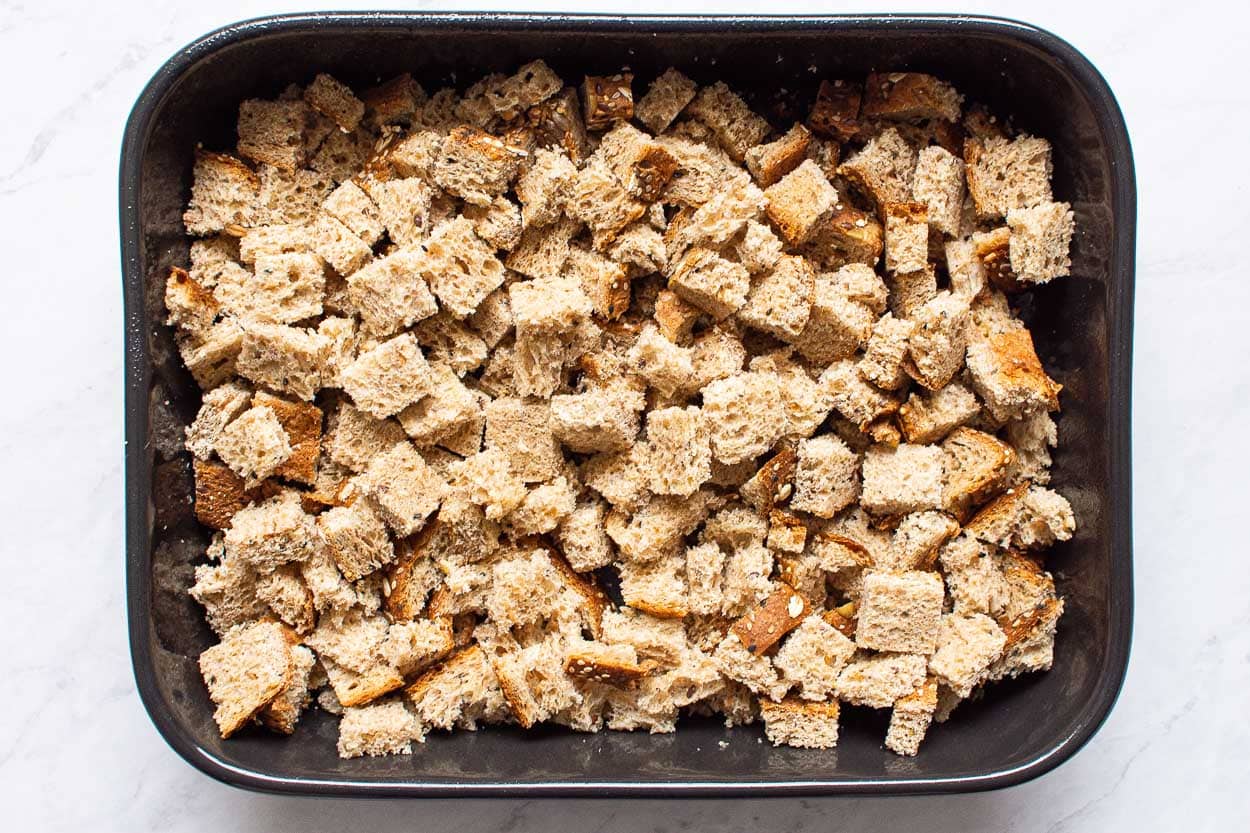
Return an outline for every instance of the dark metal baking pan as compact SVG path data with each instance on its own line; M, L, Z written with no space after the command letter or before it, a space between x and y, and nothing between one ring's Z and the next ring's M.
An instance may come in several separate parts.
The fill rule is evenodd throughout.
M1136 189L1131 152L1121 113L1103 78L1077 50L1056 36L1019 22L966 16L724 17L608 17L397 13L296 15L248 21L211 33L171 57L142 93L126 126L120 172L121 241L125 299L127 547L129 625L135 674L143 701L160 733L188 762L226 783L273 792L372 796L751 795L950 792L1004 787L1042 774L1073 755L1100 726L1114 703L1126 668L1131 633L1130 374ZM1040 288L1024 301L1043 361L1065 388L1054 484L1071 500L1081 524L1077 536L1048 555L1068 608L1060 626L1053 671L997 686L933 731L916 758L900 758L882 748L886 715L847 708L839 747L830 753L770 746L757 727L726 730L716 721L687 721L674 735L507 730L433 736L410 757L340 760L335 751L336 721L313 709L290 739L252 732L225 742L219 738L195 661L211 636L185 591L206 539L191 515L189 461L179 448L180 427L193 417L199 399L161 322L163 277L168 265L185 263L188 245L180 223L195 145L231 147L237 103L327 71L359 85L409 70L430 90L454 79L460 84L542 56L568 79L629 66L642 82L672 64L701 81L726 80L782 126L788 101L802 104L822 77L858 76L871 69L920 69L954 82L961 91L1054 143L1056 197L1072 202L1077 218L1072 277Z

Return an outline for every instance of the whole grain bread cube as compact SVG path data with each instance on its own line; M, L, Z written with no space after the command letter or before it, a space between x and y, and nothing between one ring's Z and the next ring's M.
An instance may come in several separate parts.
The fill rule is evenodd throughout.
M264 255L297 252L311 252L315 250L314 230L316 226L316 218L312 222L268 225L248 228L237 241L237 258L240 263L252 265L257 257ZM215 274L218 279L224 271L232 272L240 269L239 263L230 260L220 265Z
M940 441L952 430L973 420L981 410L975 394L956 381L938 390L912 393L899 410L899 424L907 442L915 444L928 444Z
M569 601L564 581L543 549L534 549L496 563L492 569L493 576L486 591L485 606L489 618L498 625L507 628L522 627L566 614Z
M194 421L186 430L186 447L197 459L208 460L212 454L214 445L219 434L229 423L250 407L252 394L250 390L236 383L226 383L204 394L201 406Z
M793 509L810 513L823 518L830 518L857 499L860 490L859 473L859 458L842 440L832 434L828 434L799 441L794 479L794 493L790 504Z
M900 444L894 450L876 445L867 451L862 462L863 484L861 503L869 512L876 514L897 514L937 508L942 504L944 454L940 447Z
M669 151L646 134L626 122L620 122L602 137L596 156L604 161L631 196L648 203L655 201L668 183L677 167L677 160Z
M929 669L939 682L949 687L961 698L967 698L976 686L985 680L991 664L1002 655L1008 638L991 617L979 613L970 615L949 614L942 616L938 632L937 648L929 660Z
M987 285L988 279L983 262L976 255L976 245L971 239L948 241L944 247L944 255L950 286L952 293L968 299L970 303L983 292Z
M1033 485L1026 486L1021 485L1008 490L978 512L967 524L967 532L978 540L1004 547L1008 546L1025 549L1048 546L1057 541L1069 540L1075 530L1075 521L1070 504L1062 495L1044 487Z
M753 147L746 154L744 163L761 188L767 188L795 169L807 158L812 139L810 132L802 124L796 123L791 129L775 141Z
M190 264L188 271L191 278L204 288L211 289L215 284L219 273L230 264L237 265L240 256L239 249L239 239L226 234L220 234L210 237L191 241L189 254Z
M348 402L342 402L328 419L325 441L325 452L333 462L353 472L361 472L366 468L373 457L405 439L405 434L401 426L393 420L378 418Z
M873 118L877 117L905 121L924 119L940 119L950 122L959 121L962 98L951 85L927 74L910 72L892 72L888 73L870 73L866 81L862 112L865 117Z
M636 445L627 451L598 454L586 460L581 469L581 477L586 486L599 494L612 505L626 511L634 511L641 507L650 496L647 486L647 476L642 445Z
M242 270L223 272L213 294L221 306L241 320L269 323L287 324L321 315L325 276L321 260L310 252L257 255L254 262L254 274Z
M399 246L411 246L420 242L427 236L431 225L431 207L435 192L427 182L419 177L408 177L383 181L371 180L365 186L369 195L376 204L378 217L391 241Z
M718 614L723 601L723 572L726 558L724 553L719 546L712 542L706 542L686 548L684 573L687 590L687 602L690 613L702 615Z
M639 417L630 397L612 390L596 390L579 394L554 396L551 400L551 430L560 442L574 452L585 453L624 451L631 447L639 430Z
M561 521L573 512L576 504L576 495L565 477L561 476L548 483L530 489L524 500L507 517L507 528L515 538L545 534L555 529Z
M809 114L808 125L817 134L828 137L840 142L845 142L855 137L859 131L859 116L863 94L863 86L857 83L840 80L830 81L822 80L818 88L817 97Z
M911 196L917 159L917 150L894 128L888 128L868 141L863 148L844 161L839 168L839 173L875 203L879 211L883 213L886 204L906 202Z
M641 562L654 560L679 550L684 537L690 534L706 519L712 495L707 490L702 490L687 498L668 496L652 496L626 521L625 516L618 508L610 512L605 520L605 529L608 535L617 545L624 559Z
M844 201L840 201L827 218L819 224L812 238L804 248L804 253L820 262L829 262L829 266L840 265L848 261L874 268L884 249L884 228L874 214L863 211Z
M1008 422L1005 428L1007 440L1015 452L1016 462L1009 477L1012 482L1027 480L1043 486L1050 481L1050 467L1052 462L1050 449L1058 444L1057 426L1048 413L1038 411L1027 415L1022 418Z
M876 566L883 569L902 570L924 570L933 569L940 549L960 531L959 524L949 515L934 510L907 514L894 531L891 543L883 558L877 560Z
M424 90L412 77L409 73L403 73L395 77L362 91L359 96L366 106L365 118L370 125L377 127L393 124L406 125L410 123L418 107L426 102L427 96Z
M667 270L668 257L661 232L651 223L640 220L626 227L611 243L605 252L608 259L614 262L630 276L643 275ZM624 296L625 292L622 287L610 297ZM661 205L653 202L652 208Z
M670 67L653 81L647 92L635 105L635 117L654 134L663 133L694 98L697 91L697 84L674 68Z
M666 203L698 208L732 183L743 178L742 172L730 157L718 148L684 137L674 135L670 133L656 139L678 160L678 166L661 199Z
M478 416L480 409L477 397L460 380L452 369L443 363L430 364L431 392L400 412L396 417L411 440L420 447L432 445L457 431L468 421Z
M995 617L1000 615L1010 600L1011 589L996 562L990 555L990 548L979 541L970 530L961 533L944 545L939 551L938 558L944 574L953 609L957 613L983 613Z
M506 271L490 247L474 231L472 222L466 217L459 217L435 230L426 244L424 270L431 289L443 306L458 318L465 318L474 312L483 299L503 283Z
M737 311L745 304L750 287L749 273L743 265L726 260L713 251L694 247L673 268L669 280L669 288L686 301L711 315L717 321L722 320Z
M985 337L972 337L967 348L967 365L974 388L984 403L987 411L997 420L1004 421L1034 410L1056 411L1059 407L1058 395L1063 387L1047 375L1037 356L1031 335L1027 329L1020 328Z
M561 552L575 571L582 572L597 569L610 563L612 559L611 545L603 527L605 512L604 502L593 496L579 501L570 514L561 521L556 534L556 540Z
M586 127L592 130L600 130L608 127L618 121L626 121L633 117L634 107L632 88L633 74L628 72L607 76L585 76L582 88L582 98Z
M334 188L334 180L325 174L308 170L287 171L267 164L261 164L258 169L260 180L260 189L254 218L257 225L296 224L306 224L313 221L322 203Z
M738 636L741 642L749 652L758 656L767 655L775 645L806 618L810 610L805 598L792 587L782 582L777 582L763 599L753 605L731 626L730 631Z
M487 360L489 354L485 341L464 323L444 311L417 322L412 332L420 346L424 349L429 363L443 363L459 377L480 368Z
M743 684L756 694L774 700L781 700L790 688L790 683L781 679L771 659L766 655L758 655L748 650L743 644L738 634L731 630L717 646L713 654L713 659L724 676Z
M1045 283L1052 279L1070 274L1071 264L1069 249L1074 230L1074 217L1070 204L1047 202L1028 208L1014 208L1007 211L1007 223L1010 230L1009 250L1012 270L1021 281L1031 284Z
M822 373L818 382L826 394L833 408L862 430L875 421L896 411L899 404L897 400L866 382L859 371L859 363L852 359L843 359L830 364Z
M1027 135L1022 135L1012 140L996 137L985 139L970 138L964 144L964 157L968 190L973 200L978 217L988 219L1002 217L1011 209L1028 208L1052 201L1051 182L1052 171L1051 146L1047 140Z
M979 231L972 234L970 240L974 257L980 265L980 271L985 281L1000 291L1013 293L1021 291L1024 287L1012 267L1010 256L1010 229L1005 225L989 231Z
M256 572L247 561L224 553L223 535L216 535L209 547L210 558L215 554L222 556L214 563L200 564L194 571L195 582L188 590L188 594L205 609L205 618L214 632L221 638L237 626L252 622L265 613L266 605L256 597Z
M914 654L883 653L852 660L839 675L835 689L838 699L846 703L880 709L889 708L899 699L911 693L924 682L926 673L926 657Z
M787 422L776 374L749 372L714 381L703 389L703 415L708 428L713 454L721 462L729 464L737 463L763 454L785 433Z
M571 186L564 210L568 216L586 225L596 235L596 240L604 245L608 244L628 226L644 215L647 205L627 191L624 185L608 167L606 163L598 160L593 161L580 171Z
M506 119L514 118L559 92L563 88L563 83L558 75L540 59L524 64L516 72L499 83L490 87L486 91L485 96L496 113Z
M474 730L479 720L495 721L506 709L498 681L485 652L479 644L474 643L450 656L443 662L428 670L404 690L422 723L442 729L450 729L454 726Z
M763 141L771 131L767 120L753 112L742 98L735 93L722 81L701 89L685 109L689 114L711 128L721 146L737 162L741 163L750 149Z
M935 145L923 148L919 151L913 181L911 198L916 202L926 206L927 221L932 228L948 236L955 237L959 236L965 191L964 166L962 160L943 148Z
M514 325L508 293L505 287L501 287L488 295L479 305L477 309L467 320L468 326L477 333L486 348L494 349L512 329Z
M680 212L667 224L664 237L669 262L675 262L688 248L695 247L713 249L721 248L744 229L747 224L761 218L767 203L765 195L743 172L726 181L697 208Z
M816 275L810 264L802 257L783 255L772 269L755 282L745 304L738 312L739 319L750 326L785 340L797 340L809 324L815 292Z
M322 212L314 222L311 239L315 252L333 267L335 271L344 276L351 274L372 259L372 252L369 246L338 219Z
M365 191L353 181L347 181L338 186L325 200L322 205L322 210L340 221L369 246L374 245L386 231L381 219L379 208Z
M371 498L384 521L397 535L408 536L421 529L429 515L437 509L448 488L446 483L424 460L412 445L405 441L375 456L357 480L361 492Z
M778 702L765 698L759 700L760 713L765 725L765 735L774 745L816 749L830 749L836 747L838 738L839 705L836 701L824 702L815 702L792 697L788 697Z
M440 151L433 161L430 173L435 183L443 190L472 204L488 206L493 198L506 192L519 173L521 164L527 155L525 151L475 127L462 125L451 130L444 140Z
M753 275L768 271L773 268L783 253L784 247L782 242L767 224L752 220L748 220L741 230L731 241L732 250L737 260Z
M817 612L806 618L786 639L774 657L774 664L784 679L799 689L799 696L806 700L822 701L833 693L839 674L855 653L856 644L823 620Z
M711 476L711 448L702 413L698 407L676 407L653 410L647 413L647 439L645 452L649 489L656 494L688 496L697 491Z
M681 619L689 613L684 573L685 557L679 552L670 552L657 559L644 563L629 560L620 565L620 593L626 605L661 619Z
M832 279L836 288L851 300L867 307L874 313L880 315L886 311L888 304L888 287L881 277L870 266L860 263L853 263L842 266L832 273Z
M486 406L485 446L489 450L497 449L503 453L514 473L526 483L544 481L557 475L563 458L550 426L550 405L546 402L504 397L493 401Z
M722 613L728 616L742 616L769 596L775 588L769 577L773 571L775 560L771 551L761 543L752 542L730 551L724 573Z
M581 321L588 317L593 310L592 303L576 278L561 276L554 276L511 283L508 287L510 304L518 334L529 332L538 335L554 336L569 332Z
M908 377L904 369L904 362L908 354L909 340L916 322L905 319L895 319L891 313L887 313L875 323L866 344L864 356L859 365L859 371L863 377L874 385L885 390L895 390L902 386Z
M928 261L928 229L927 210L924 203L914 202L886 203L884 208L885 222L885 266L891 272L909 273L925 269Z
M888 572L868 572L864 577L857 609L856 644L862 648L903 653L930 654L935 650L944 596L944 586L940 574L927 571Z
M216 706L214 717L223 738L228 738L249 723L253 717L280 693L287 679L291 664L291 651L286 629L276 622L255 622L240 626L230 631L221 642L207 649L200 655L199 666L211 698Z
M507 455L499 448L479 452L452 466L450 474L453 485L466 490L470 501L484 508L486 519L494 521L500 520L518 506L526 496L525 484L512 469Z
M691 361L694 374L690 386L692 390L701 390L713 381L730 377L740 372L745 364L747 355L746 350L739 338L727 329L718 326L708 329L696 336L691 347Z
M412 753L412 741L424 741L424 732L416 717L406 707L402 699L394 698L362 706L345 708L340 724L337 746L340 757L346 759L364 756L379 756Z
M675 293L668 289L662 289L656 297L654 316L660 332L665 338L674 344L688 346L693 336L693 329L702 313L699 309L683 300Z
M302 511L297 493L288 491L276 495L261 503L245 507L235 515L224 537L227 554L259 569L271 570L282 564L307 559L316 546L316 532L313 518Z
M291 447L291 456L272 473L280 477L307 485L313 485L320 453L323 412L310 403L288 401L261 391L254 396L253 405L270 409L277 418Z
M965 298L943 290L912 314L914 328L908 340L908 362L906 366L909 374L930 391L945 388L963 367L967 343L966 323L969 315L969 307Z
M886 747L897 754L907 756L915 756L932 720L938 705L938 682L930 677L914 691L895 702L892 712L885 742Z
M926 265L922 269L910 272L900 272L890 275L888 280L889 294L889 308L896 317L911 319L918 310L938 296L938 288L936 271L932 265Z
M503 196L494 199L489 206L465 205L462 214L471 221L476 234L493 248L508 251L515 247L519 241L523 228L520 210L516 203Z
M341 373L343 389L350 395L357 406L381 419L398 413L430 392L433 384L429 366L412 334L404 333L364 352Z
M302 101L270 101L249 99L240 103L237 126L239 154L257 162L264 162L285 170L292 170L302 167L305 161L305 140L313 120L312 110Z
M282 325L254 323L242 333L236 368L239 375L253 382L279 392L289 394L305 401L311 401L321 385L321 372L329 347L329 340L315 331Z
M355 311L372 334L377 337L388 336L436 313L439 309L422 273L426 260L418 253L401 249L365 265L347 278L348 297Z
M214 234L229 228L245 228L253 224L256 215L260 184L259 177L246 163L230 155L197 150L192 173L193 179L190 199L183 215L183 221L188 234L201 236Z
M317 75L304 91L303 97L305 102L316 111L329 118L344 132L350 132L356 129L365 113L365 104L352 91L348 86L327 74L323 73Z
M957 518L967 520L972 511L1006 486L1008 477L1015 462L1015 454L1012 448L992 435L967 427L961 427L952 432L941 444L946 455L944 469L943 507Z
M572 87L565 87L562 91L531 108L526 116L528 127L533 131L538 147L553 147L563 150L573 162L580 164L590 152L589 140L578 99L577 91Z
M517 246L506 256L504 264L509 269L532 278L547 277L561 274L569 254L570 242L583 226L579 221L562 216L549 225L526 227Z
M1027 672L1049 670L1053 662L1055 633L1058 620L1064 609L1063 599L1049 599L1030 612L1019 617L1008 624L1004 630L1007 639L1003 654L990 668L988 676L991 680L1016 677Z
M316 656L308 649L300 645L293 645L290 650L291 661L283 688L276 697L259 712L256 717L266 728L278 733L288 735L293 734L301 714L311 701L309 686L311 673L316 663Z
M248 503L250 498L243 478L235 474L229 467L213 461L193 459L193 468L195 484L194 507L196 519L212 529L224 530L229 527L232 517Z
M663 396L670 397L679 391L691 389L694 373L691 348L679 347L660 334L657 328L649 324L643 328L628 354L629 363L648 385Z
M394 551L385 525L375 512L361 500L350 506L332 508L318 516L317 525L322 538L340 570L347 579L354 582L394 560Z
M532 162L518 178L515 189L521 208L522 222L524 227L549 225L559 219L578 174L577 168L564 152L540 147L535 153Z
M804 160L799 166L766 189L766 214L783 238L791 245L798 246L810 240L816 232L818 225L829 218L838 202L837 191L813 160Z
M849 297L835 275L826 274L815 276L809 317L802 331L795 337L788 339L803 356L819 364L827 364L851 356L865 343L872 331L874 316L871 309Z

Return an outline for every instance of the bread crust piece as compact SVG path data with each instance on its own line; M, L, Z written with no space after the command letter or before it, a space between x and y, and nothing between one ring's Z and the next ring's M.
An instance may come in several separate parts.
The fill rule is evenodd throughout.
M799 626L811 610L806 598L788 585L778 582L778 587L765 599L737 620L731 628L748 651L757 656L763 656L788 633Z
M267 406L273 411L286 434L292 449L291 456L274 471L275 476L310 486L314 484L317 470L317 462L320 457L323 415L321 409L311 403L290 401L259 391L253 396L253 406Z
M214 529L223 530L229 527L232 517L251 501L243 479L226 466L213 461L193 459L195 485L194 508L196 518L202 523Z
M566 674L574 678L622 689L635 689L642 678L659 667L653 659L636 662L622 661L611 657L607 652L591 650L572 650L567 655L564 668Z
M822 80L819 87L816 100L809 115L807 124L813 132L843 142L853 139L859 133L859 119L863 90L861 84L840 80L832 81Z
M228 738L249 723L253 717L280 693L287 679L290 662L290 644L284 627L276 622L253 622L231 630L220 643L204 651L199 658L199 665L211 698L217 707L213 715L223 738Z
M612 76L586 76L582 88L586 127L591 130L599 130L619 121L627 121L634 116L634 103L632 89L633 73L620 73Z
M963 427L957 429L943 441L942 446L947 456L945 464L943 504L945 509L960 520L967 520L973 509L983 503L1006 486L1008 476L1017 456L1011 447L989 434L971 428Z
M960 105L962 97L949 85L932 76L921 73L871 73L865 83L865 94L862 111L865 117L879 117L899 120L940 119L950 122L956 122L960 116Z

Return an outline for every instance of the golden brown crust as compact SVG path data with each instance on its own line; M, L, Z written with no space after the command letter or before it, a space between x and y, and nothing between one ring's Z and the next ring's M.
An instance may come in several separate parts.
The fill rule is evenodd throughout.
M340 668L339 672L347 676L334 689L341 705L345 707L352 707L365 705L403 686L403 678L395 669L385 665L378 665L363 674Z
M609 603L607 595L598 587L593 578L577 573L571 566L562 554L549 545L543 544L551 561L568 585L582 600L580 607L586 619L588 627L593 637L597 639L600 635L603 614Z
M747 650L758 656L764 654L801 623L811 610L806 598L792 587L781 583L780 587L734 623L731 629L738 637Z
M901 120L942 119L948 121L958 118L958 110L952 111L951 91L949 87L934 77L923 73L871 73L866 80L862 111L865 118L883 118Z
M999 360L999 373L1006 386L1013 388L1027 387L1037 391L1047 410L1052 412L1059 410L1059 395L1063 386L1050 378L1046 373L1037 355L1031 333L1027 329L1021 328L992 335L989 340L990 348Z
M819 87L816 100L809 115L807 126L815 133L843 142L847 141L855 137L859 130L859 117L863 90L859 84L843 81L830 82L822 81Z
M1062 601L1057 598L1049 598L1042 602L1032 610L1017 617L1011 621L998 621L1007 638L1003 650L1004 655L1033 635L1039 628L1048 627L1057 619L1062 611Z
M832 246L853 261L875 265L884 250L884 232L881 223L872 215L842 201L834 210L828 220L823 221L815 239L816 245Z
M692 336L694 326L701 314L700 310L682 299L674 291L664 288L658 293L655 304L654 317L659 330L667 339L675 344L687 345Z
M858 624L857 615L857 605L852 602L826 611L821 615L824 621L848 638L854 639Z
M792 492L793 480L797 465L797 450L787 444L762 465L753 478L753 488L759 496L757 510L762 513L770 513L776 505L786 502ZM788 484L791 488L785 489Z
M262 392L254 394L252 406L264 405L271 408L288 437L293 454L273 472L276 476L306 485L315 483L317 464L320 454L323 415L321 409L310 403L291 401Z
M748 151L748 160L752 165L756 180L761 188L766 188L774 184L801 164L807 157L812 138L809 130L799 123L792 130L779 139L769 145L763 146L767 150L759 156L758 163Z
M194 506L195 517L203 524L214 529L223 530L229 527L234 514L251 502L243 479L239 477L226 466L217 462L193 459L195 487Z
M397 541L395 545L396 560L384 568L386 579L390 587L390 593L385 596L384 610L393 621L410 621L420 616L422 612L432 610L434 606L434 593L427 601L414 597L415 584L412 577L414 567L418 561L429 557L425 547L434 534L437 522L435 521L413 535ZM435 593L445 589L440 586Z
M608 659L593 652L570 652L567 657L564 668L566 674L574 678L622 689L636 688L638 681L656 668L658 664L652 660L645 660L641 663L619 662Z
M575 91L567 87L564 91L533 107L527 112L527 119L539 146L548 147L554 146L563 149L573 162L580 164L589 153L589 142Z
M414 702L421 700L427 691L433 686L446 674L454 671L461 665L467 664L471 666L477 665L480 661L480 657L484 652L480 645L473 643L462 649L448 655L440 662L424 670L409 684L404 687L404 696Z
M885 214L889 217L906 223L917 224L927 223L927 217L928 209L926 204L915 202L900 202L896 203L887 203L885 207Z
M1018 279L1011 266L1009 245L1010 233L1008 227L1002 227L981 237L975 244L974 253L983 266L988 280L996 288L1006 293L1016 293L1026 289L1025 284Z
M975 468L962 468L957 472L947 471L944 497L945 509L959 520L967 520L974 508L982 504L1006 485L1006 480L1017 457L1013 448L992 435L967 427L961 427L954 430L942 443L942 448L947 451L949 460L953 448L957 446L968 449L974 457ZM959 476L958 483L952 477L952 473Z
M634 105L632 90L633 73L621 73L610 76L586 76L583 86L583 98L586 128L593 130L606 128L616 121L627 121L633 117Z

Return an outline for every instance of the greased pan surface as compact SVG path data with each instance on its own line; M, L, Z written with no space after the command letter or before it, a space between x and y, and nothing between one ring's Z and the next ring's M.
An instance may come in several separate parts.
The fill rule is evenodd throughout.
M881 794L968 791L1008 786L1040 775L1072 756L1101 725L1119 693L1131 641L1130 387L1136 194L1130 145L1120 111L1104 80L1082 55L1060 38L1022 23L977 17L600 17L476 14L326 14L260 18L213 32L172 56L143 91L126 126L120 172L121 243L125 304L128 612L133 664L141 697L161 735L191 764L228 784L274 792L363 796L615 796ZM1065 386L1053 485L1071 500L1080 525L1076 538L1049 551L1048 562L1067 604L1058 637L1053 671L990 687L983 702L961 706L951 721L932 730L917 758L899 758L882 747L888 713L846 708L839 746L831 752L771 747L758 726L727 730L717 721L684 721L676 735L500 730L432 736L410 756L341 760L335 754L336 720L311 709L292 738L251 733L222 742L195 661L211 637L199 607L184 594L206 541L191 512L190 458L181 450L181 428L193 418L200 399L162 322L164 273L188 255L180 215L189 191L193 147L232 147L237 105L246 96L273 96L291 81L305 82L322 70L359 85L409 70L429 91L542 57L568 80L629 66L642 84L672 64L701 82L726 80L780 127L802 117L820 79L894 69L929 71L1054 145L1056 199L1072 202L1077 222L1072 277L1042 287L1024 299L1024 312L1047 370Z

